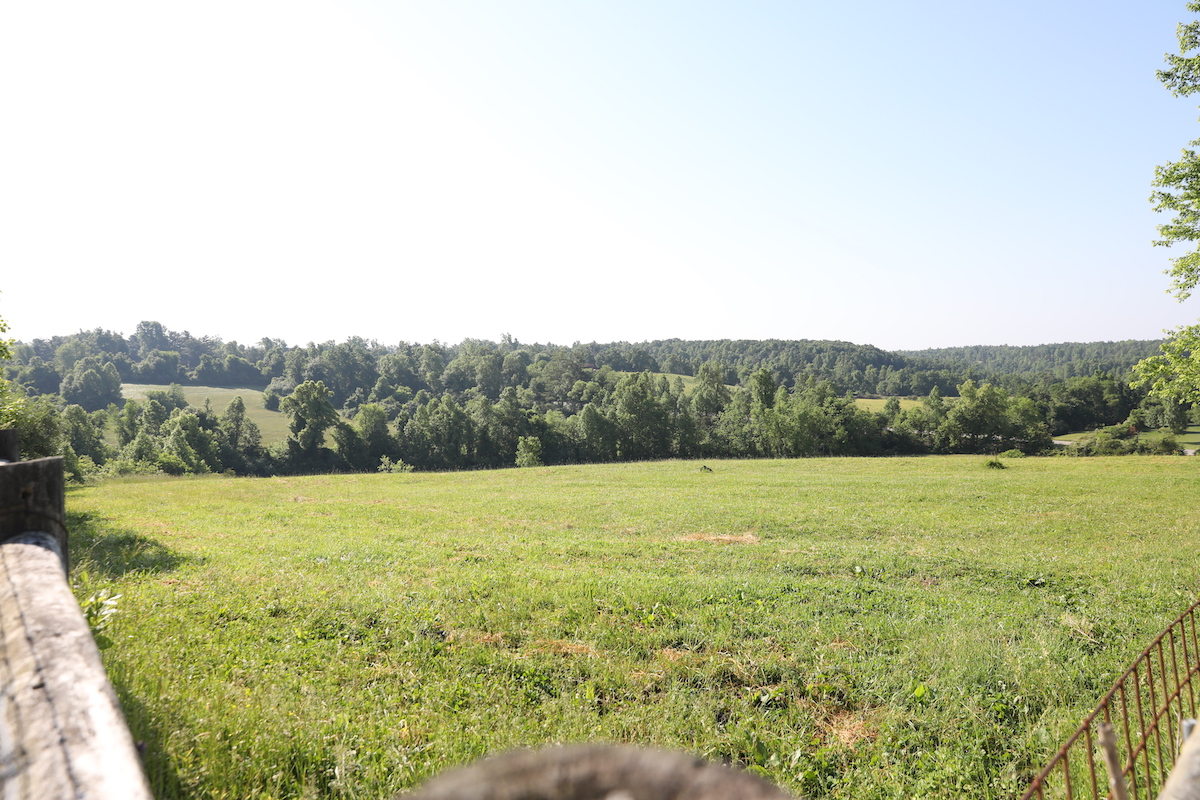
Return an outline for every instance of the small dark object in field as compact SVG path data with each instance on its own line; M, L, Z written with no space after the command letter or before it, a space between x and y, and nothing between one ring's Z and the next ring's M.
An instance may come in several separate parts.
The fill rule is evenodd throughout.
M707 466L703 464L700 468L701 471L708 472L713 472L713 470Z
M608 798L628 800L788 800L791 796L758 777L722 766L708 763L687 754L611 746L578 745L531 751L515 751L440 775L403 800L604 800Z
M993 469L1007 469L1006 465L998 459L994 458L985 462L985 467Z

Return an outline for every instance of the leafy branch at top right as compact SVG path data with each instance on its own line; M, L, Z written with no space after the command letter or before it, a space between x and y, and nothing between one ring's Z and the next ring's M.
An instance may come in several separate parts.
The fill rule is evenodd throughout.
M1173 220L1158 226L1160 238L1154 242L1155 246L1169 247L1181 242L1200 242L1200 156L1195 149L1183 149L1181 159L1156 168L1150 200L1156 212L1173 214ZM1171 339L1162 345L1162 352L1135 365L1135 386L1148 385L1152 394L1193 403L1200 402L1200 363L1195 356L1200 354L1200 325L1190 325L1171 331ZM1158 79L1176 96L1188 96L1200 91L1200 54L1192 54L1200 49L1200 19L1177 26L1179 54L1167 54L1165 58L1168 68L1157 72ZM1200 282L1200 244L1192 251L1171 260L1171 267L1167 272L1172 278L1170 291L1181 301L1186 300ZM1200 14L1200 1L1187 2L1187 11ZM1200 147L1200 139L1189 143L1189 148Z

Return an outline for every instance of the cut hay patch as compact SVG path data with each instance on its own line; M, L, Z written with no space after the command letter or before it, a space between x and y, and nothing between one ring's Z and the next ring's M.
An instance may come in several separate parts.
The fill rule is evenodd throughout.
M829 738L852 750L860 742L873 740L877 733L861 712L843 711L833 712L822 724L822 728Z
M759 540L755 533L751 532L735 535L716 535L696 533L684 535L678 539L681 541L699 541L728 544L753 544L758 542Z

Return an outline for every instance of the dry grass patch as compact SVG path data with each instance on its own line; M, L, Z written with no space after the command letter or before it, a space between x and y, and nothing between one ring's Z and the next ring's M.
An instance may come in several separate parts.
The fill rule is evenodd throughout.
M759 540L756 534L752 532L748 532L743 534L735 534L717 535L697 533L687 534L679 538L680 541L699 541L729 544L756 544Z
M823 732L829 740L834 741L850 749L855 749L858 743L871 741L876 737L878 732L869 717L869 712L841 710L831 713L819 723Z
M582 655L592 658L599 656L597 652L591 645L569 642L562 640L538 640L533 643L533 649L560 655Z

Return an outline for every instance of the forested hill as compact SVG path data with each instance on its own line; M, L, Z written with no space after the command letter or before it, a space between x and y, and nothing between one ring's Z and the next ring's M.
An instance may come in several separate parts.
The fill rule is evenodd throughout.
M985 345L895 352L896 356L909 358L924 364L937 364L950 369L978 368L990 375L1008 375L1031 378L1048 375L1061 380L1081 376L1088 376L1101 372L1123 377L1140 360L1158 354L1163 340L1125 340L1087 343L1070 342L1029 346Z
M987 377L977 369L948 368L882 350L874 346L827 340L690 340L668 339L635 344L621 343L601 346L598 357L603 359L613 352L645 353L663 372L690 375L696 374L701 364L712 363L722 366L726 384L737 385L758 369L768 369L780 384L791 387L813 381L829 380L841 390L862 394L899 395L925 395L936 386L944 393L953 394L957 384L969 377ZM629 368L613 364L614 369Z
M669 340L563 345L521 343L505 335L500 342L469 340L453 345L440 343L387 345L358 338L297 346L267 337L252 345L170 330L156 322L141 322L130 336L98 329L17 344L6 374L32 394L60 394L65 401L96 410L120 399L119 383L190 384L263 388L281 397L305 380L322 380L334 393L336 403L354 405L382 395L376 389L463 393L473 389L483 396L496 398L503 386L532 387L538 395L553 396L558 385L567 393L576 381L595 380L595 372L607 368L618 373L643 372L696 376L707 363L727 385L744 385L752 373L765 368L777 384L790 389L828 380L840 395L925 396L935 388L950 397L965 380L994 381L1016 391L1022 383L1043 384L1103 373L1122 380L1136 361L1158 352L1158 341L1136 341L1056 344L1030 347L980 346L890 353L874 346L827 340Z
M64 455L75 477L133 472L274 474L392 469L401 464L428 470L668 458L995 452L1012 448L1039 453L1057 434L1109 426L1122 436L1135 429L1185 429L1190 409L1151 398L1125 380L1129 365L1157 348L1150 342L890 353L875 347L834 341L726 340L556 345L526 344L514 340L383 344L358 338L297 346L266 338L252 345L172 331L157 322L142 322L131 336L98 329L15 345L5 372L27 397L18 423L27 456ZM180 386L147 392L143 401L124 397L125 383L232 387L242 392L225 410L190 407ZM246 411L250 406L287 415L291 436L266 448ZM881 411L868 411L851 395L891 396ZM921 406L903 409L896 396L924 396Z
M888 396L927 394L935 385L944 393L953 394L957 385L969 378L978 381L1010 376L1032 381L1061 380L1104 373L1123 379L1139 360L1157 354L1162 340L1051 344L1022 347L999 345L888 352L873 346L826 340L686 340L670 339L639 344L604 345L605 351L644 352L660 365L663 372L692 375L701 363L711 362L723 365L728 383L737 384L756 369L768 368L782 385L792 386L810 379L829 380L847 392Z

